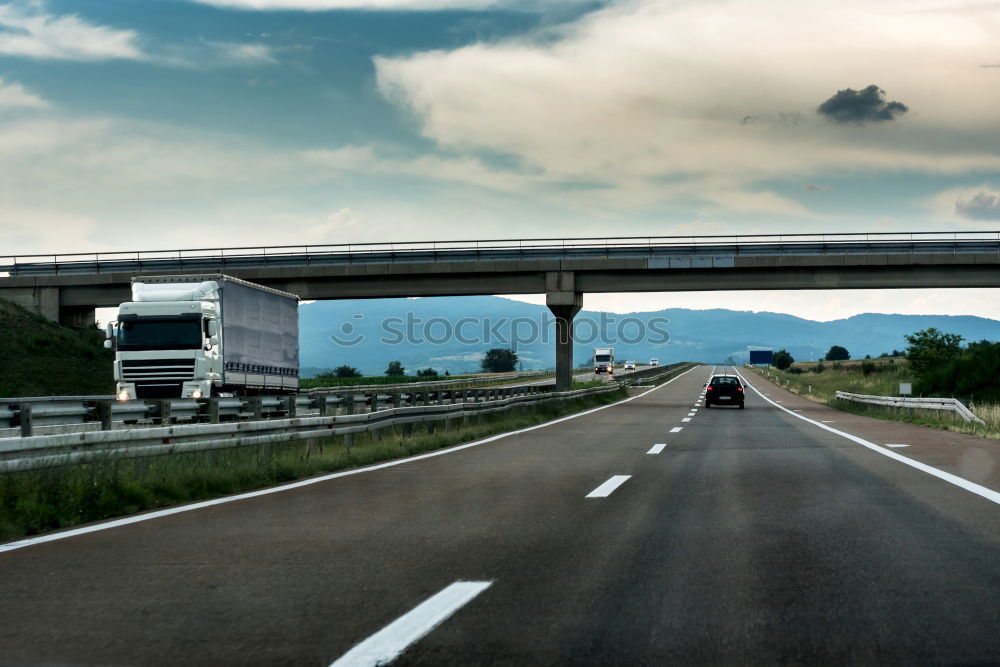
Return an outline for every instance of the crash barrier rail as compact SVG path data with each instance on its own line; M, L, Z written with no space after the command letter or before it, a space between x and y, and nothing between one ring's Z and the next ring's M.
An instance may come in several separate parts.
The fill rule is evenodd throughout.
M388 397L391 407L364 412L296 418L293 407L283 418L215 423L196 422L171 425L169 414L160 416L160 425L147 428L137 428L27 437L0 438L0 472L28 470L55 467L106 458L134 458L213 449L221 449L298 440L308 441L333 436L345 436L345 444L350 446L353 434L371 431L377 439L382 429L401 425L407 436L415 423L423 423L431 434L437 422L444 421L447 429L451 420L460 419L466 425L470 418L521 407L528 409L546 402L569 400L618 390L620 386L609 386L561 392L532 387L437 392L436 400L431 393L394 394ZM328 412L333 401L320 400L322 413L324 403Z
M966 421L973 421L980 424L985 423L959 400L954 398L921 398L863 395L840 391L836 391L836 398L854 402L892 407L916 409L942 410L956 413Z
M476 378L462 378L416 382L389 384L353 385L335 385L305 389L304 391L311 394L337 392L351 389L359 391L405 391L409 389L424 389L471 388L475 386L484 386L507 383L514 381L550 377L554 375L554 371L534 371L526 372L508 373Z
M113 420L137 420L149 417L156 411L155 401L136 400L118 403L111 395L98 396L65 396L41 397L0 398L0 430L25 425L29 435L35 426L71 425L100 420L95 414L95 406L103 402L112 402ZM521 380L550 377L552 372L526 372L480 379L404 383L380 385L336 386L309 389L297 397L297 407L306 410L315 408L317 396L327 394L338 395L348 392L389 394L395 392L407 392L481 387ZM174 418L188 418L208 412L202 407L212 399L170 399ZM242 410L244 398L219 398L221 416L234 416ZM264 414L277 412L279 400L285 397L271 396L264 398ZM20 415L30 412L30 420L21 420Z
M1000 252L1000 231L950 231L946 232L774 234L679 236L590 237L429 241L315 245L172 249L0 256L0 272L33 275L66 273L139 272L154 270L222 270L249 266L453 260L457 261L487 258L532 258L558 256L575 257L590 255L605 256L620 254L653 255L663 253L719 252L728 254L843 253L894 252Z
M219 449L296 440L309 441L332 436L345 436L345 444L350 445L353 434L371 431L377 439L382 429L401 425L406 436L414 423L424 423L431 434L439 421L445 421L445 427L459 417L465 425L470 418L517 408L529 409L546 402L567 400L614 391L640 380L658 380L684 371L694 364L675 364L650 377L626 379L622 382L594 388L557 392L554 384L487 389L447 390L384 394L350 391L337 395L267 397L149 402L155 426L113 430L110 416L117 404L103 400L94 405L103 429L73 433L0 438L0 472L49 468L103 458L134 458L210 449ZM307 404L318 410L319 417L296 417L299 406ZM189 423L174 423L180 414L188 415ZM135 418L140 412L133 407L126 413ZM178 407L187 407L187 411L174 411Z
M621 375L617 374L612 376L614 380L620 383L625 382L632 384L640 380L653 380L663 375L669 374L682 367L692 365L688 362L681 362L660 366L653 366Z

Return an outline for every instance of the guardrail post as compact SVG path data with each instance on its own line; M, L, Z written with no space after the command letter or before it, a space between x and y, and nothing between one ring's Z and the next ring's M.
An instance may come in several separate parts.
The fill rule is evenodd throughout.
M212 424L216 424L220 423L219 397L212 397L208 399L208 412L209 422Z
M113 426L112 411L112 400L100 400L95 405L95 411L97 419L101 424L101 431L107 431L112 430Z
M402 398L402 394L398 392L393 392L395 393L390 394L390 397L393 408L397 408L401 407Z
M314 397L315 406L318 412L319 416L323 417L328 415L329 406L328 395L324 394L319 394Z
M343 394L341 397L343 408L345 414L353 414L355 406L354 405L354 401L355 395L353 391ZM373 395L373 401L375 396Z
M429 420L425 422L426 428L426 433L429 435L433 435L435 430L435 420Z
M468 401L469 395L469 390L462 390L462 403L463 407L462 416L462 423L463 427L467 427L470 421L468 413L466 410L466 405Z
M287 418L295 418L297 415L297 406L296 399L295 395L291 395L283 398L283 402Z
M257 396L247 398L246 405L248 412L250 412L252 420L260 420L263 418L262 397Z
M171 412L172 404L170 399L162 399L155 402L155 420L162 426L169 426L173 418Z
M19 417L21 433L21 437L31 437L33 429L32 408L31 404L19 404Z

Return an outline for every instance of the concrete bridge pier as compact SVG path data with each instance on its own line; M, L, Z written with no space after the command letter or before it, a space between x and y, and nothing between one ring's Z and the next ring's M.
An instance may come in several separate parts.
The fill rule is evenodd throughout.
M556 391L571 390L574 370L572 325L573 319L582 307L582 293L574 289L574 272L559 271L546 273L546 303L556 320Z
M62 290L58 287L19 287L0 289L0 298L13 303L48 320L65 325L79 328L92 327L96 324L95 313L95 307L87 305L70 305L63 303Z

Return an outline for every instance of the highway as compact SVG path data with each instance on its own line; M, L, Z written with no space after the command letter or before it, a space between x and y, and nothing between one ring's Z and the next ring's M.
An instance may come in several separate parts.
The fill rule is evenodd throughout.
M975 438L848 415L810 403L750 374L745 410L702 407L703 385L714 368L702 365L653 390L634 390L630 400L519 433L372 469L331 475L313 483L173 513L155 512L126 525L101 525L0 547L0 664L371 664L392 660L398 665L549 664L997 663L1000 655L1000 447Z

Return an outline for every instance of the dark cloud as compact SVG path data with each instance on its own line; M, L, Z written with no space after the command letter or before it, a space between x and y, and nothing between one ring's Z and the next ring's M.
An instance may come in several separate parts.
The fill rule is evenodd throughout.
M885 97L885 91L873 84L859 91L849 88L840 91L818 106L817 112L828 119L841 124L860 124L868 122L883 122L893 120L908 111L908 107L902 103L896 101L886 102Z
M973 220L994 221L1000 221L1000 193L979 192L969 199L958 199L955 205L956 213L965 218Z

